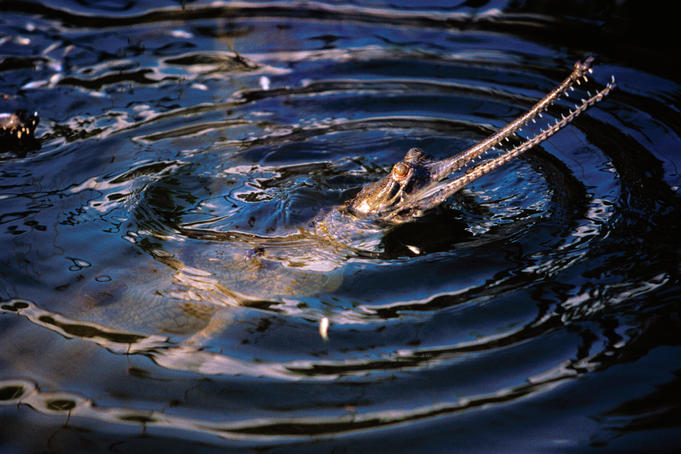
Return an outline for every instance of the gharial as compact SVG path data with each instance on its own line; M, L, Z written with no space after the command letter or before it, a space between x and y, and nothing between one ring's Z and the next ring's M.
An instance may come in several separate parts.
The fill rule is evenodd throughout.
M429 157L419 148L410 148L402 161L395 164L389 174L378 181L364 186L358 194L344 205L316 219L315 232L333 237L343 236L335 225L340 224L356 223L358 219L387 226L408 222L423 215L427 211L439 205L465 186L512 160L531 148L545 141L593 105L603 100L615 87L614 75L602 89L592 93L587 91L587 97L582 99L565 115L515 146L476 166L471 165L485 153L500 146L522 128L542 116L546 110L578 85L589 81L588 75L592 72L593 56L575 63L572 73L560 84L546 95L525 113L488 138L452 157L437 161Z
M383 225L392 225L407 222L423 215L426 211L439 205L465 186L512 160L531 148L545 141L593 105L603 100L615 87L614 77L600 90L580 100L569 113L519 144L476 166L471 165L487 152L500 146L524 126L542 116L545 111L580 83L588 81L588 74L592 72L593 57L575 63L573 71L564 81L546 95L525 113L488 138L452 157L437 161L431 158L418 148L410 148L402 161L395 164L389 174L378 181L364 186L360 192L343 206L315 218L315 233L325 236L338 237L335 226L339 219L342 224L364 220ZM35 145L34 131L39 121L38 113L28 114L21 110L11 114L0 114L0 151L24 151ZM450 177L457 172L463 175Z
M586 96L556 120L543 121L544 129L523 139L516 134L519 130L543 115L547 109L561 99L568 100L575 86L588 82L594 58L590 57L575 63L571 74L525 113L491 136L459 154L442 160L434 160L417 148L410 149L402 161L395 164L389 174L375 182L367 184L345 204L324 210L296 233L283 236L261 236L246 232L206 230L177 224L173 226L184 237L202 240L201 257L179 258L179 247L170 265L179 270L185 264L200 267L219 279L222 284L240 295L251 295L260 300L273 300L285 295L299 296L333 288L334 273L342 270L346 258L357 252L374 254L384 235L397 225L415 220L441 204L465 186L503 165L552 136L593 105L603 100L615 87L614 77L594 93L585 90ZM404 244L411 251L420 255L420 247ZM511 139L506 150L500 148L507 139ZM478 158L488 159L474 164ZM166 257L161 253L154 256Z
M242 232L219 232L175 224L173 228L184 237L203 240L200 248L191 247L166 250L161 242L146 242L145 250L157 260L173 269L174 273L151 273L135 268L130 270L134 276L146 276L142 293L149 294L143 305L139 291L126 298L124 288L118 293L111 285L106 289L119 304L102 305L102 310L112 310L119 306L116 317L103 315L102 321L116 320L116 326L128 315L138 314L140 308L145 308L162 327L161 331L194 333L190 341L198 343L224 327L224 323L217 314L229 313L220 309L237 304L280 301L287 296L303 296L336 289L343 280L343 254L336 254L336 248L361 248L363 238L379 236L394 226L414 220L441 204L465 186L505 164L552 136L593 105L603 100L615 87L614 77L604 86L593 93L589 93L561 117L524 139L517 136L519 130L543 115L546 110L561 99L569 99L569 92L589 79L593 57L577 63L569 76L525 113L491 136L459 154L442 160L434 160L417 148L410 149L402 161L395 164L387 176L366 185L342 206L331 208L315 217L305 232L284 237L262 237ZM32 139L38 115L12 114L0 117L2 137L12 141L25 138L26 130ZM182 313L183 327L170 326L174 317L167 316L175 310ZM476 165L475 161L483 155L489 159ZM504 150L502 145L508 138L513 141ZM193 350L191 364L198 364ZM152 322L141 317L143 323Z

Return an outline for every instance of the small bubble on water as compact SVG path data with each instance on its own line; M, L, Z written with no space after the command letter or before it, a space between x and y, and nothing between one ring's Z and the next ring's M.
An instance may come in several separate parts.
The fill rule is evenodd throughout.
M90 267L91 265L90 263L85 260L77 258L72 257L68 257L66 258L72 262L72 264L69 268L70 271L78 271L84 268Z
M327 340L328 338L329 319L327 317L323 317L320 321L319 328L319 333L323 340Z
M265 90L269 90L270 86L270 82L269 78L265 76L261 76L259 80L259 83L262 89Z
M21 88L25 90L33 89L38 88L44 86L48 84L48 82L44 80L38 80L40 81L36 81L30 82L22 86Z
M413 253L417 255L420 255L421 253L421 249L416 246L410 245L406 245L407 248Z
M174 30L170 31L170 35L176 38L180 38L189 39L193 37L193 34L184 30L181 30L177 29L179 30Z

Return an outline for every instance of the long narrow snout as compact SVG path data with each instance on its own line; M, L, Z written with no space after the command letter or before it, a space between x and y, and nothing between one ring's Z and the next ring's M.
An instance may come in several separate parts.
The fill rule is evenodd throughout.
M589 80L588 76L592 71L593 58L588 58L583 62L577 62L571 74L559 85L539 101L523 115L513 121L493 135L461 153L453 157L425 164L429 177L429 183L416 188L412 193L401 195L400 203L380 215L382 220L396 223L408 221L409 219L437 206L463 187L519 156L526 151L551 137L593 105L603 100L615 87L614 77L602 88L594 93L586 92L587 96L579 100L569 112L513 147L488 160L473 166L473 162L487 152L500 146L524 126L542 116L545 111L558 100L564 97L578 85ZM458 172L460 176L452 176Z

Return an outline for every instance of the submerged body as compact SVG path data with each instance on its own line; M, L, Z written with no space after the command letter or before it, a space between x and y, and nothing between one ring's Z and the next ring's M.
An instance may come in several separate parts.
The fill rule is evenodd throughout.
M544 111L587 77L592 60L576 64L571 75L523 115L491 136L458 155L436 162L418 148L409 149L403 161L394 165L388 175L363 187L356 195L342 206L332 208L314 218L308 229L284 236L261 236L240 232L217 232L178 225L174 226L185 241L197 243L171 252L163 249L163 243L151 241L139 245L153 260L153 270L143 267L126 270L133 292L119 286L126 278L110 283L94 283L95 292L83 286L83 308L87 308L89 321L106 324L115 319L117 327L127 330L189 336L190 343L200 344L214 332L223 329L226 311L235 306L271 307L298 298L332 292L342 284L345 266L352 258L376 256L386 232L395 226L415 219L441 204L463 187L513 159L551 136L595 103L600 101L615 87L613 82L582 100L565 116L522 141L516 134L521 128L541 116ZM515 142L505 150L497 148L513 136ZM484 155L493 155L478 165L471 165ZM6 125L14 124L18 118L4 120ZM323 319L323 313L315 313L312 318ZM292 307L285 310L295 311L300 309ZM139 276L144 276L142 285Z
M385 234L395 226L417 219L444 202L463 187L510 161L553 135L594 104L604 99L614 87L614 79L594 94L590 93L557 121L545 124L544 128L524 139L516 135L519 130L534 121L559 100L565 100L574 86L587 82L592 62L591 58L575 64L572 73L560 84L521 116L491 136L458 155L438 161L431 158L418 148L410 149L403 160L394 165L388 175L364 187L342 206L335 207L317 215L307 228L295 234L280 237L260 236L239 232L219 232L181 227L182 236L203 241L199 257L178 258L179 262L208 271L227 288L233 303L256 300L279 301L287 297L310 295L331 291L341 284L343 267L350 257L380 257L379 249ZM510 138L514 139L505 150L500 147ZM419 249L406 246L413 252ZM484 160L473 166L477 159ZM173 265L178 271L182 266Z

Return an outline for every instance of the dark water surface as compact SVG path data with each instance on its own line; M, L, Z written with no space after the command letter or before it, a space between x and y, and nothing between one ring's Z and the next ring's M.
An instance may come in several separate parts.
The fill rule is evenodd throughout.
M640 18L628 2L553 11L541 2L383 3L189 2L169 5L154 1L8 1L0 14L0 111L38 110L41 148L22 157L5 152L0 159L0 452L202 452L262 450L269 452L498 452L671 451L681 448L681 290L679 286L681 153L680 88L664 48L629 33ZM357 244L333 243L310 234L309 220L348 199L363 185L379 178L414 145L440 158L459 152L515 118L569 74L573 62L593 52L601 54L594 76L601 85L614 73L619 87L605 100L539 147L469 186L431 216ZM330 321L327 341L319 333L320 321Z

